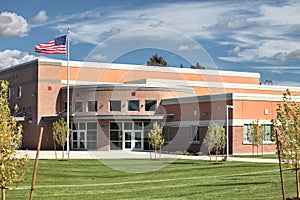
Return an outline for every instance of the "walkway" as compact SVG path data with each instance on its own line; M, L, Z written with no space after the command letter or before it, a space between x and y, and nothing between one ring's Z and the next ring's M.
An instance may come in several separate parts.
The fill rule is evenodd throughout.
M150 158L150 152L123 151L70 151L70 159L146 159ZM267 163L278 163L277 159L250 158L233 157L229 157L228 161L248 162ZM210 160L209 156L195 156L181 155L167 154L163 154L162 153L161 158L181 159L198 160ZM40 151L39 158L40 159L56 159L55 155L55 151L46 151L42 150L44 151ZM30 159L35 159L36 155L36 151L32 150L30 150L26 152L28 152ZM58 158L62 158L62 152L57 150L57 154ZM24 153L26 151L19 151L20 153Z

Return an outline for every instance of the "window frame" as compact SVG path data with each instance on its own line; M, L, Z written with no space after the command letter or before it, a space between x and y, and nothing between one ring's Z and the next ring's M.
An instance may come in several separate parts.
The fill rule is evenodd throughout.
M88 100L87 106L88 108L87 107L88 112L97 112L98 110L98 101L96 100ZM91 103L93 104L90 104ZM91 108L93 109L90 109Z
M75 101L74 104L74 112L83 112L83 102L81 101ZM77 104L80 103L81 103L81 107L82 108L78 109Z
M109 108L110 112L121 112L122 108L122 101L120 100L110 100L109 104L110 102L110 104ZM112 103L119 103L118 108L120 109L113 109L111 108L115 108L115 104L114 107Z
M140 110L140 100L128 100L127 103L127 111L130 112L139 112ZM134 106L135 107L131 106L131 103L134 103L132 102L136 102L139 104ZM133 108L136 107L136 109Z
M272 132L272 124L260 124L260 126L261 126L263 131L266 131L266 127L268 127L269 131L268 129L268 134L265 135L262 142L264 143L262 144L272 144L275 142L273 141L272 140L272 136L271 138ZM247 137L247 130L251 129L251 125L249 124L244 124L243 127L243 144L252 144L252 142L247 139L248 135ZM250 134L252 134L251 132Z
M170 126L164 126L163 129L163 134L165 143L172 143L172 127Z
M200 126L198 125L192 125L191 128L191 143L194 144L200 144ZM195 129L196 128L198 129Z
M18 86L17 87L17 98L21 98L22 94L22 86L20 85Z
M152 111L152 112L156 111L157 104L157 100L145 100L145 111ZM149 106L150 103L150 108Z

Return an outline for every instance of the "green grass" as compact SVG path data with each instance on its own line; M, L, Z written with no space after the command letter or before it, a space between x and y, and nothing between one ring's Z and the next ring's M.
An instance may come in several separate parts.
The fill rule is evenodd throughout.
M75 199L152 199L215 199L228 199L232 200L237 199L256 199L271 200L282 199L281 194L278 167L276 164L272 164L229 162L217 165L211 165L208 161L177 160L163 168L151 172L143 173L129 173L115 170L105 165L100 160L71 160L67 161L45 160L40 160L38 169L34 199L66 199L70 200ZM111 161L116 165L118 163L125 168L129 168L138 162L139 167L145 167L151 165L156 166L160 164L169 164L167 160L158 161L140 160L115 160ZM29 195L29 191L6 191L6 199L28 199ZM287 193L289 197L294 196L294 179L293 174L289 172L285 172L286 182L288 189ZM20 184L20 187L29 187L32 171L30 171L25 182Z
M270 159L278 159L278 155L276 154L268 154L260 155L262 154L256 155L257 154L253 155L252 154L248 155L231 155L231 157L235 157L248 158L255 158Z

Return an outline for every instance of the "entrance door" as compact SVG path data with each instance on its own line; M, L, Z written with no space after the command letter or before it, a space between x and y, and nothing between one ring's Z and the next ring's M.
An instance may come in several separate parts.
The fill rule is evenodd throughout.
M124 150L142 150L142 132L140 131L124 131L124 146L123 144Z
M77 131L72 131L72 149L78 150L87 149L87 145L86 132L85 130L75 130Z

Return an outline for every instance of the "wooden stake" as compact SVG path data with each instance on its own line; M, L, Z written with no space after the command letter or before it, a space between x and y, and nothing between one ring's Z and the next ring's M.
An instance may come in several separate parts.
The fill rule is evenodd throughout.
M40 149L42 141L43 133L43 127L41 127L40 130L39 140L37 149L35 162L33 174L31 186L30 198L28 199L32 200L33 196L35 183L37 170L38 165L38 161Z

